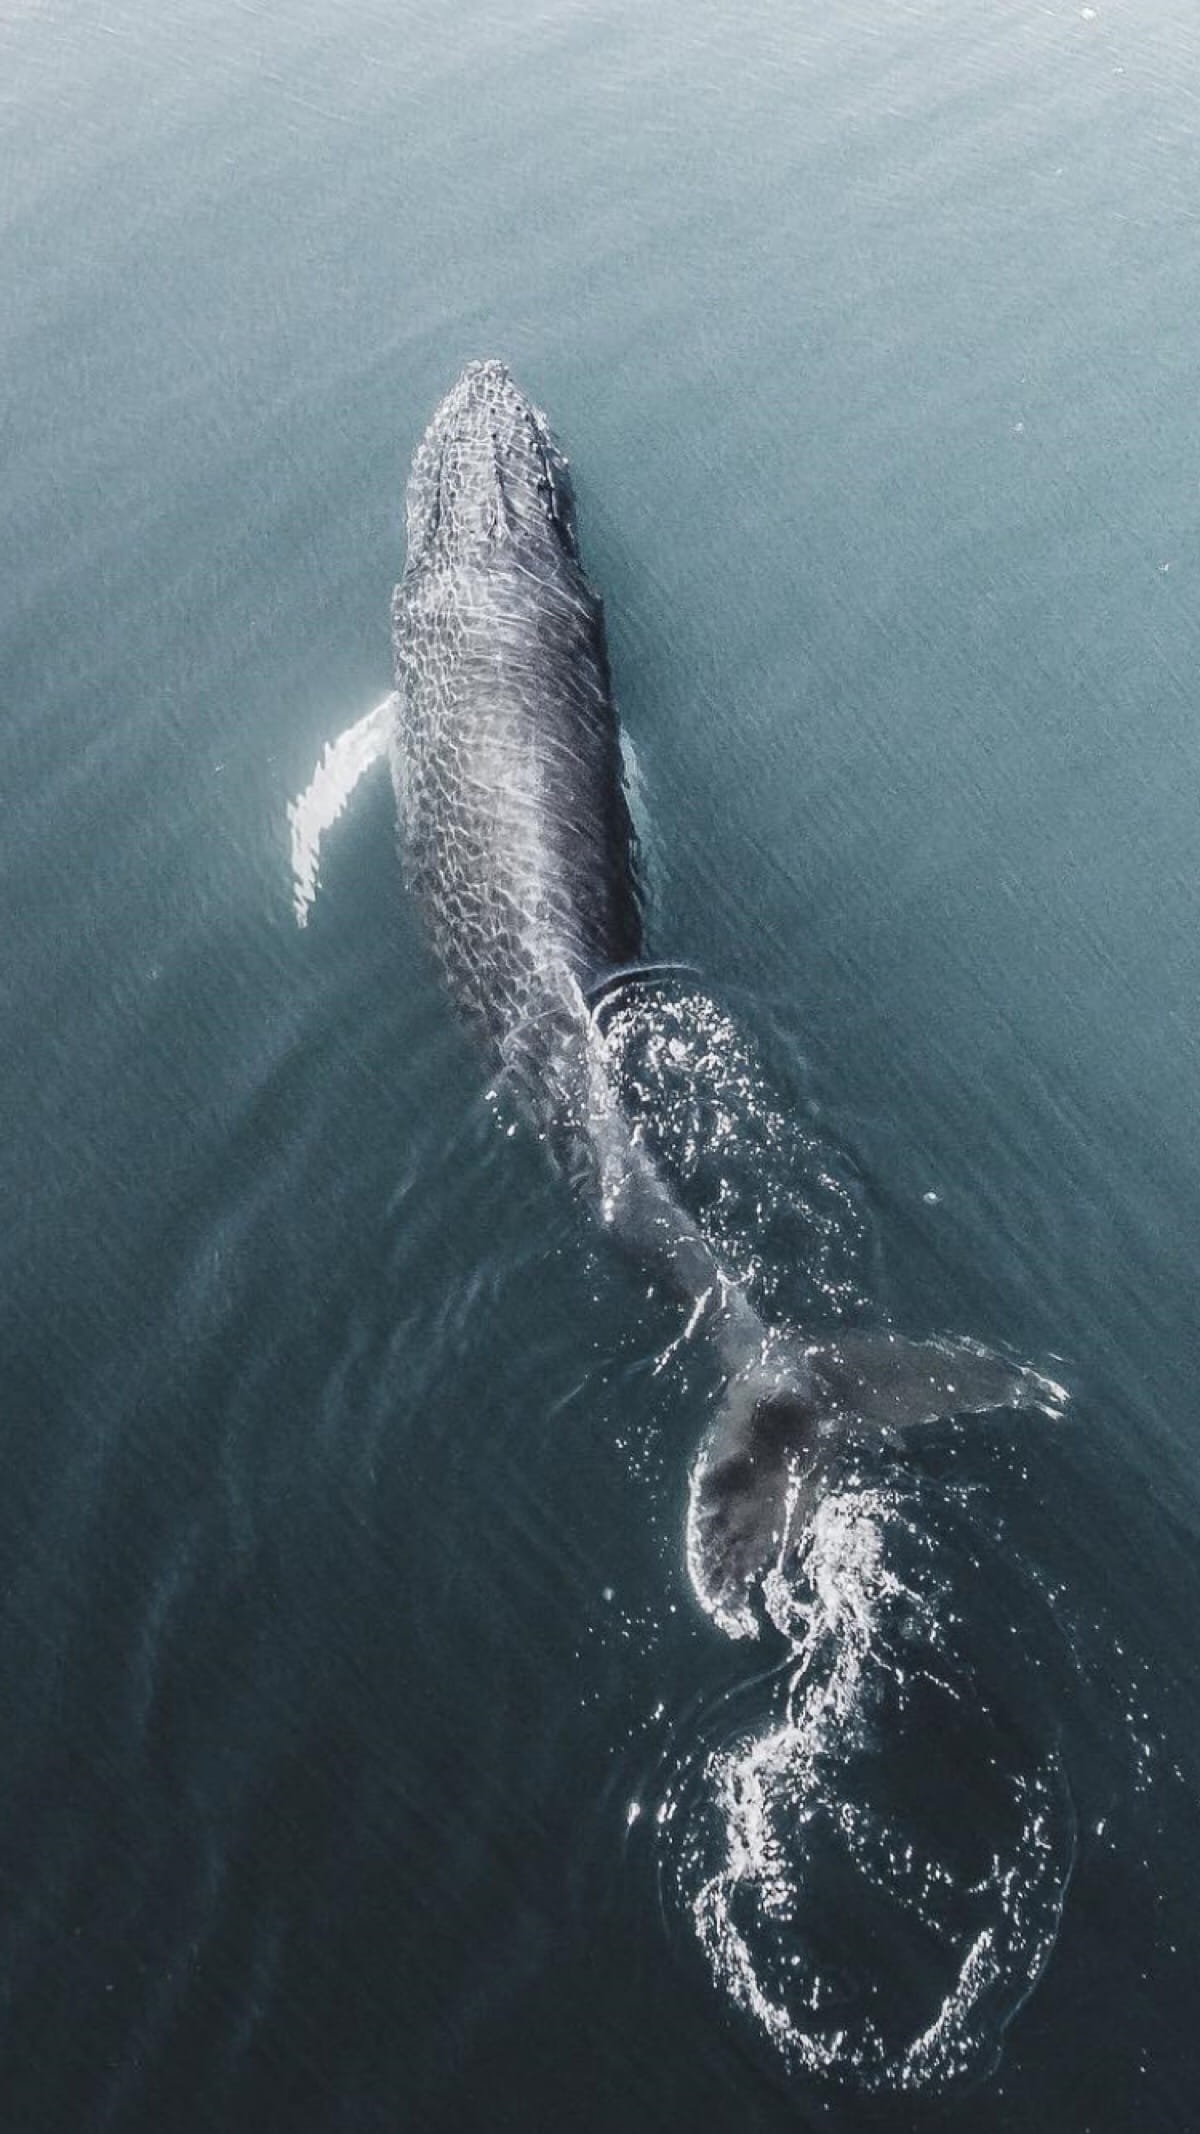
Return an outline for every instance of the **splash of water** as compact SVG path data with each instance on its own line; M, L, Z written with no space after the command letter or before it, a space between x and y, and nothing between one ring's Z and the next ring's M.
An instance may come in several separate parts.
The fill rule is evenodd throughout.
M721 1269L768 1315L797 1324L833 1324L862 1311L870 1302L865 1277L867 1234L854 1179L844 1161L800 1124L773 1087L756 1047L716 999L699 986L677 979L620 995L604 1018L602 1046L623 1113L697 1223Z
M944 1551L910 1494L853 1476L822 1498L793 1560L767 1580L766 1605L791 1649L782 1711L771 1725L709 1752L673 1816L668 1877L691 1922L715 1983L793 2073L875 2093L939 2091L979 2077L996 2061L1004 2028L1034 1986L1054 1945L1074 1847L1074 1813L1052 1741L1032 1739L989 1699L953 1637L962 1616Z
M1035 1984L1054 1944L1074 1849L1074 1811L1049 1723L1008 1667L1009 1623L994 1591L979 1609L977 1539L948 1533L938 1506L913 1477L901 1484L847 1442L816 1495L796 1496L762 1599L789 1656L769 1722L681 1763L656 1822L663 1873L721 1991L792 2073L873 2093L940 2091L981 2075L997 2058L1004 2029ZM773 1324L836 1326L869 1310L867 1228L851 1172L774 1091L755 1047L711 996L683 982L619 998L602 1026L609 1063L624 1111L701 1228L715 1259Z

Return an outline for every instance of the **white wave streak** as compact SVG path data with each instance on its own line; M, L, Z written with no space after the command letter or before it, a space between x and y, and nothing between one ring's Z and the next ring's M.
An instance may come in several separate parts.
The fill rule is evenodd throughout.
M699 1846L679 1867L697 1933L717 1982L796 2074L850 2081L862 2091L923 2091L981 2073L996 2057L1001 2029L1035 1984L1056 1938L1064 1877L1060 1780L1054 1758L1006 1771L996 1838L971 1874L947 1862L935 1837L894 1823L854 1798L863 1775L877 1770L909 1665L928 1692L962 1706L951 1672L938 1668L939 1596L933 1544L882 1489L832 1491L817 1507L802 1552L804 1602L778 1570L767 1582L766 1602L797 1656L782 1724L710 1755L706 1775L723 1853L715 1873L706 1873ZM858 1948L867 1968L836 1944L846 1920L836 1915L850 1876L869 1911L886 1908L889 1937L907 1930L925 1971L913 1970L933 1994L921 2013L904 1961L871 1976L869 1929ZM908 1580L890 1567L889 1545L900 1539L918 1565ZM888 1725L875 1726L887 1689Z
M362 777L385 754L395 700L389 696L325 747L307 789L286 808L290 832L293 909L298 926L305 926L319 887L320 841L341 814Z

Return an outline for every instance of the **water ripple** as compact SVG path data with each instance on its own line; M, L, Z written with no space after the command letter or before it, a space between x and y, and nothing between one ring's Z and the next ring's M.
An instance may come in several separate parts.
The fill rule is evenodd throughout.
M669 1771L657 1822L660 1870L670 1903L691 1925L715 1985L796 2077L813 2078L861 2093L938 2092L979 2078L996 2062L1004 2029L1033 1988L1053 1948L1075 1850L1075 1813L1053 1731L1015 1703L969 1622L966 1578L977 1576L978 1557L952 1545L914 1488L849 1471L822 1498L793 1563L772 1575L766 1599L790 1653L758 1723L684 1753Z

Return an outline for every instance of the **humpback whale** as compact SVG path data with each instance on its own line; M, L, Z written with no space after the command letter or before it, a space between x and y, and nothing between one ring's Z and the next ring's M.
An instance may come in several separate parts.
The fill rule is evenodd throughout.
M391 605L395 692L327 751L307 795L291 809L297 917L303 922L316 885L318 840L365 769L387 756L394 786L403 869L452 997L606 1229L678 1300L688 1328L707 1327L724 1387L691 1469L686 1559L699 1602L730 1636L757 1633L756 1597L813 1497L824 1447L861 1424L897 1430L943 1417L1019 1406L1057 1414L1066 1395L1051 1381L971 1340L904 1338L889 1327L812 1329L768 1322L626 1107L604 1031L617 1008L633 1000L652 1017L657 990L683 968L651 961L600 603L582 567L568 465L546 421L499 360L471 362L435 413L413 459L407 492L407 561Z

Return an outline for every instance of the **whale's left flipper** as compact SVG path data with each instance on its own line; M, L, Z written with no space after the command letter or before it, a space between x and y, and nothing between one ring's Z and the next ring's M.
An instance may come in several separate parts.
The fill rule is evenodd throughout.
M970 1340L911 1341L886 1330L850 1330L817 1344L779 1343L729 1379L720 1409L700 1449L690 1482L687 1540L688 1571L703 1607L731 1637L757 1634L753 1592L780 1558L794 1518L810 1508L821 1451L859 1424L898 1431L960 1415L989 1413L1007 1408L1035 1410L1057 1420L1069 1397L1059 1384Z
M385 757L396 710L396 696L391 695L325 747L308 787L286 810L290 829L294 912L298 926L304 926L318 889L321 839L342 812L364 774Z

